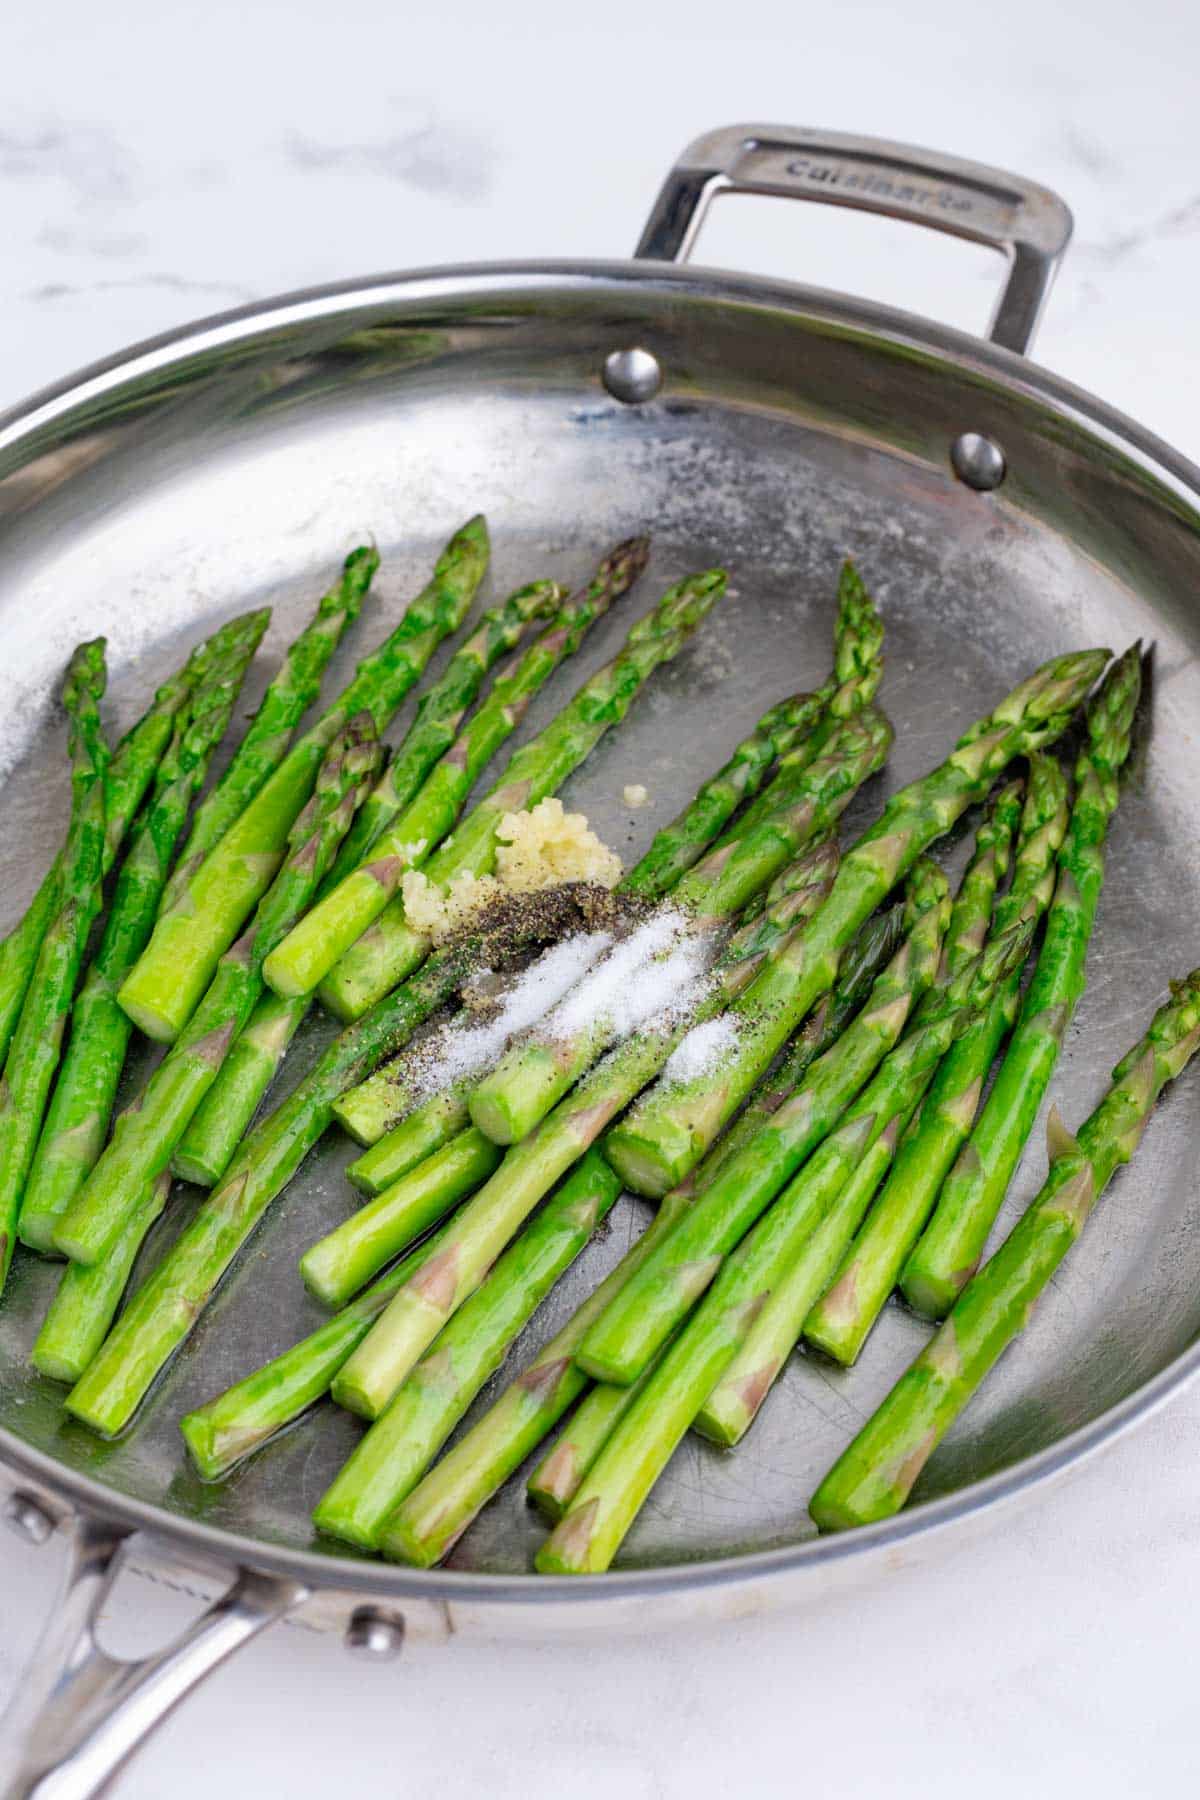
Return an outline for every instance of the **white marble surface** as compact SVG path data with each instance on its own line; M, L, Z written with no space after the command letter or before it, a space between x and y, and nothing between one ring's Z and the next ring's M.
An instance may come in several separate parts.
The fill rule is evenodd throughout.
M209 0L207 5L67 1L7 10L0 70L0 406L122 344L242 300L370 269L483 258L627 254L670 157L698 130L743 117L867 129L1008 165L1057 187L1075 208L1079 232L1038 346L1040 357L1200 458L1193 315L1200 270L1200 16L1186 0L1013 1L999 9L930 0L816 7L613 0L590 10L540 0L413 9L372 0ZM363 1670L328 1641L289 1630L269 1635L210 1682L143 1755L120 1787L127 1800L265 1791L324 1800L336 1784L384 1794L656 1797L723 1793L923 1796L1027 1794L1176 1795L1200 1774L1193 1667L1200 1580L1200 1392L1186 1395L1031 1511L998 1516L986 1541L921 1571L899 1569L870 1591L795 1615L679 1636L552 1649L414 1646L400 1666ZM980 328L995 276L987 254L857 219L748 201L718 212L702 257L857 289ZM37 1553L0 1543L0 1700L52 1592L54 1550Z

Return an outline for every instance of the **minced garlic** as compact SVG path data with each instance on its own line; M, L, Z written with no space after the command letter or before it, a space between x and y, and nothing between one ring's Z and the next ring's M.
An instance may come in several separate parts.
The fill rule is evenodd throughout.
M463 871L444 889L419 871L408 871L403 878L402 891L407 922L416 930L439 942L463 928L502 892L534 892L578 881L613 888L623 872L620 860L592 831L584 814L566 813L559 799L549 796L530 810L505 814L498 827L496 874L479 877Z
M648 801L648 791L645 786L639 783L625 785L623 789L623 799L626 805L634 809L644 807Z
M550 796L528 811L506 814L499 827L496 871L501 884L513 891L531 892L573 881L587 881L611 889L623 873L620 860L592 831L583 813L566 813L559 798Z

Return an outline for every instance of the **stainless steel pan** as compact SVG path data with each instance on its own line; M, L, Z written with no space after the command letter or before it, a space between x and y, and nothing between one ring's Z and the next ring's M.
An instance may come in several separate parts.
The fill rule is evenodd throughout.
M122 720L200 626L264 596L276 606L272 645L283 643L333 560L367 530L383 546L385 603L410 592L433 547L463 515L481 505L493 523L498 590L541 569L573 578L607 541L645 525L656 541L647 597L683 569L720 559L734 569L736 593L569 790L622 848L630 828L618 792L634 773L653 793L631 853L768 701L824 670L836 563L855 551L889 623L886 703L900 730L887 782L908 780L1020 674L1050 653L1087 642L1155 641L1154 723L1116 820L1090 981L1054 1088L1068 1119L1082 1115L1169 977L1196 962L1200 892L1199 472L1133 424L1022 359L1071 227L1056 197L1006 174L892 144L758 126L724 129L692 145L665 185L633 262L459 268L358 281L223 316L99 366L0 422L0 665L4 678L4 911L18 913L63 828L62 749L47 697L74 638L107 629ZM314 1313L294 1274L296 1253L345 1202L336 1140L302 1172L127 1440L108 1446L63 1423L57 1395L24 1361L54 1272L22 1260L0 1313L0 1442L12 1524L35 1543L57 1529L71 1540L65 1594L9 1727L10 1793L73 1800L95 1792L158 1718L240 1642L285 1613L338 1629L367 1654L393 1653L403 1629L544 1632L776 1603L830 1581L866 1579L899 1544L921 1554L1004 1497L1032 1493L1190 1379L1200 1362L1200 1199L1192 1176L1200 1143L1195 1077L1183 1079L1037 1318L930 1466L914 1508L889 1524L825 1542L812 1536L804 1506L816 1478L922 1339L918 1323L893 1308L849 1376L796 1359L748 1441L734 1456L687 1443L609 1576L580 1584L528 1576L537 1529L514 1482L436 1573L409 1572L335 1554L312 1540L308 1514L356 1429L333 1411L306 1421L223 1486L203 1487L184 1464L176 1417L305 1330ZM760 192L882 212L992 245L1009 263L990 343L832 293L680 266L714 194ZM145 1664L114 1664L94 1644L91 1625L117 1565L130 1560L223 1595L183 1639ZM633 1213L619 1220L530 1332L540 1339L620 1249ZM624 626L616 619L580 661L600 662ZM1035 1146L1014 1192L1029 1195L1042 1157ZM185 1193L157 1239L166 1242L190 1208Z

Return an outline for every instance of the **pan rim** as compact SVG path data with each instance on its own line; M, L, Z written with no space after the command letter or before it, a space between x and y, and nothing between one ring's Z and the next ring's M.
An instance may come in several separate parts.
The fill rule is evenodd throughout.
M432 302L507 292L639 290L709 301L773 307L799 319L869 333L889 344L916 347L967 373L981 374L1072 419L1088 436L1118 448L1191 507L1200 507L1200 468L1128 416L1027 358L918 315L826 289L707 268L642 261L548 261L474 263L381 274L303 289L189 322L90 364L0 414L0 456L131 381L162 375L200 351L232 350L270 332L367 307ZM986 1512L1072 1470L1158 1408L1200 1374L1198 1342L1116 1404L1054 1443L979 1481L869 1527L760 1551L607 1572L603 1580L414 1569L314 1550L293 1549L196 1521L106 1486L0 1427L0 1465L89 1513L166 1543L186 1556L283 1575L316 1592L333 1588L450 1604L612 1603L695 1589L727 1588L883 1551Z

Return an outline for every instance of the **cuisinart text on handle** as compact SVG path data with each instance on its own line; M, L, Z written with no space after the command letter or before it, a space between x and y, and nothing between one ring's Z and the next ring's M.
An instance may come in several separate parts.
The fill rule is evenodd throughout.
M934 187L903 180L862 166L800 156L790 159L785 166L788 174L807 183L857 192L881 200L890 200L902 205L961 214L972 213L976 208L975 198L962 190L942 185Z

